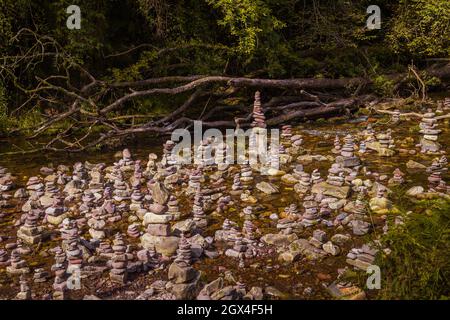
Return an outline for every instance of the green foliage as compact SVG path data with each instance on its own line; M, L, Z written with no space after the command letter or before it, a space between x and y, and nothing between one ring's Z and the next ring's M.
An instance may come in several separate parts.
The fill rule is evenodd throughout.
M270 9L265 1L259 0L207 0L207 2L222 13L223 17L218 21L219 25L223 26L229 29L231 35L238 38L238 52L247 55L253 53L257 47L259 37L272 33L276 30L283 28L286 24L272 15Z
M394 82L386 77L381 75L380 76L376 76L373 80L374 86L376 92L381 95L390 96L393 94L394 86Z
M398 52L407 53L420 56L437 56L441 55L450 56L450 1L446 0L401 0L397 8L388 37L390 45Z
M7 106L6 91L1 82L0 83L0 135L6 133L9 126L8 124L9 122L8 111Z
M405 215L405 224L391 227L388 233L383 240L383 244L392 250L389 255L384 254L378 257L375 263L380 266L382 277L381 289L379 293L379 298L384 299L448 299L450 294L449 290L450 264L449 258L450 254L450 202L443 200L436 200L432 201L423 201L416 205L415 212Z

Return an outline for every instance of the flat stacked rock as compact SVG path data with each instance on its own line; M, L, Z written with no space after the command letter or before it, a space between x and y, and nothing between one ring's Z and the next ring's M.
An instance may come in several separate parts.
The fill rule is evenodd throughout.
M168 276L169 280L172 284L170 292L175 295L176 299L193 299L196 297L199 290L199 285L200 273L192 267L192 253L191 246L188 240L182 235L176 257L174 261L170 266L168 272Z
M20 227L17 233L17 237L22 240L26 243L32 245L37 244L43 240L47 235L43 227L38 225L39 218L42 214L42 209L33 209L27 212L24 225Z
M344 167L352 167L359 166L360 164L360 159L356 156L354 154L355 148L356 150L354 140L352 135L348 134L344 139L344 144L341 150L340 156L336 157L336 163L340 164Z
M361 154L363 154L367 152L367 147L365 141L361 141L359 147L358 153Z
M28 192L30 195L35 194L37 194L38 197L41 197L45 192L45 187L43 183L42 182L41 178L37 177L33 176L35 177L30 177L28 181L27 180L26 188Z
M95 169L90 172L90 176L91 178L88 186L92 193L97 194L95 193L101 194L103 193L104 185L104 180L102 172L98 169Z
M6 267L7 274L8 273L12 275L18 275L30 273L30 270L26 262L22 257L18 249L14 249L11 253L10 260L10 265Z
M419 125L420 129L420 133L423 135L418 146L421 148L421 153L436 153L440 151L441 145L437 142L438 136L442 130L436 128L438 125L435 117L435 113L431 112L426 112L423 116Z
M355 248L351 249L347 256L346 262L356 268L366 271L369 266L372 265L375 259L375 255L377 254L378 250L370 247L370 246L366 244L359 248Z
M64 198L62 197L58 197L53 200L53 204L48 208L45 210L46 218L47 222L51 224L56 226L60 224L67 216L66 212L69 210L64 205Z
M172 216L172 220L179 220L181 216L181 213L179 207L179 203L177 199L174 195L170 195L169 200L167 204L168 209L167 214L169 214Z
M230 149L226 143L221 142L216 146L215 150L215 154L214 161L219 171L225 171L228 167L231 162L229 158Z
M130 225L129 225L127 229L127 235L133 238L139 238L141 235L140 229L140 225L138 223L134 223Z
M340 154L341 152L342 147L341 146L340 140L338 135L336 135L334 141L334 146L332 150L332 153L336 154Z
M16 299L21 300L30 300L31 298L31 290L29 286L26 278L24 274L23 273L20 277L20 282L19 280L20 286L20 292L16 295Z
M305 172L304 172L300 175L300 179L299 183L294 186L296 192L301 194L305 194L308 193L311 187L311 178L309 174Z
M400 114L401 114L399 110L394 110L391 116L391 122L394 124L398 123L400 120Z
M317 224L320 220L318 205L316 201L311 197L307 197L303 203L303 206L305 210L302 221L301 222L303 226L308 227Z
M73 274L73 272L76 272L81 270L83 262L82 252L79 247L78 242L79 241L75 240L68 243L68 247L66 250L66 255L68 263L68 265L67 272Z
M253 111L253 115L252 113L253 118L252 127L262 128L266 128L266 124L265 121L266 119L262 110L260 98L260 93L261 92L257 91L255 93Z
M80 232L78 228L77 223L73 220L69 220L71 219L67 218L63 220L60 230L62 241L62 245L64 249L68 248L70 242L77 241L80 235Z
M36 283L41 283L45 282L50 278L50 274L44 269L42 268L38 268L34 270L33 278L33 282Z
M240 173L236 173L233 178L233 183L231 189L230 194L235 195L239 195L242 193L243 189L243 187L240 178Z
M388 184L393 185L399 185L403 183L404 183L404 173L398 168L396 168L393 173L393 177L389 180Z
M171 229L170 222L173 218L173 215L167 213L167 207L156 203L150 207L150 212L148 212L144 215L143 224L147 231L142 235L141 240L142 246L146 249L155 248L156 252L168 257L174 254L178 246L179 238L171 235Z
M193 216L193 220L196 225L196 227L200 229L204 229L207 225L207 222L206 215L203 208L203 197L201 193L200 189L198 189L195 195L194 199L193 210L192 208Z
M10 262L7 251L3 249L0 249L0 267L5 267L9 265L10 263Z
M119 170L117 171L116 172L116 176L114 182L114 188L113 195L114 193L113 199L118 202L125 201L130 199L130 193L128 184L124 181L122 172Z
M124 149L122 152L122 159L119 160L119 165L123 168L131 169L131 168L134 164L134 160L133 162L132 157L130 150L129 152L129 149Z
M93 207L94 209L96 197L95 196L91 190L88 189L84 191L81 199L82 203L79 208L80 212L80 213L85 214L89 212Z
M126 252L126 248L127 248L122 235L119 233L117 233L113 242L113 246L112 247L113 251L113 255L111 259L110 279L115 282L121 283L123 284L127 282L128 273L127 269L128 261Z
M247 185L254 181L252 169L248 163L243 163L245 164L241 164L241 168L240 177L241 182L245 184L243 185Z
M321 182L324 180L321 177L320 173L318 169L314 169L312 173L311 174L311 180L312 184L316 184Z
M104 229L106 225L106 221L104 220L104 216L101 208L96 208L92 210L92 216L88 221L87 223L89 227L89 233L93 240L96 241L104 239L106 236L105 230Z

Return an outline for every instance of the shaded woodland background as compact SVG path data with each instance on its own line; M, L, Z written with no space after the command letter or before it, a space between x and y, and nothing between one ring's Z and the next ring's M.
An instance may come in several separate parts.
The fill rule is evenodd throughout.
M61 1L0 0L0 135L27 135L34 138L43 135L49 137L43 148L48 150L80 151L89 148L99 148L108 141L143 132L166 133L179 126L188 126L195 119L201 119L211 126L230 126L248 117L254 90L263 88L263 106L269 114L269 124L275 125L285 121L350 109L375 97L421 95L427 90L448 90L450 46L450 0L359 1L355 0L205 0L187 1L139 0ZM81 30L69 30L66 26L66 8L72 4L80 5L82 17ZM367 7L372 4L381 6L382 30L366 29ZM269 79L302 79L297 81L273 83ZM262 80L252 82L246 78Z

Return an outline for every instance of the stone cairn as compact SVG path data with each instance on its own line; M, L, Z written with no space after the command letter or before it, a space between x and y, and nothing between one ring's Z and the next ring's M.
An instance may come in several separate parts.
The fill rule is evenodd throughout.
M203 229L207 226L207 222L206 215L203 208L203 196L202 196L200 188L199 188L195 194L193 207L192 212L193 210L193 220L197 228L202 229Z
M230 193L230 194L235 195L239 195L242 193L243 189L243 187L240 178L240 173L236 173L233 178L233 183L231 189L232 189Z
M295 186L297 186L296 190L298 193L305 194L310 190L311 184L311 179L310 174L306 173L308 172L303 172L300 176L300 180L298 184Z
M369 233L370 223L366 222L367 216L367 210L366 205L364 202L364 192L362 188L358 194L353 211L352 219L349 224L352 228L353 234L358 235L363 235Z
M156 165L157 155L153 153L151 153L148 155L148 159L145 172L144 172L146 176L151 176L155 173L155 169Z
M124 149L122 152L122 159L119 160L119 165L122 167L130 167L134 165L134 161L132 160L132 156L130 151L128 150L130 149Z
M25 243L33 245L38 243L42 241L46 235L42 226L38 226L38 221L42 211L41 209L33 209L27 212L24 225L20 227L17 233L17 237L25 242Z
M20 277L20 282L19 280L20 286L20 292L17 294L16 299L21 300L30 300L31 298L31 290L29 286L26 278L24 274L23 273Z
M169 214L172 216L172 220L179 220L181 216L181 213L179 207L179 203L177 199L174 195L170 195L169 200L167 204L168 209L167 214Z
M140 225L137 223L132 223L132 224L128 226L127 231L127 235L133 238L139 238L141 235L140 229Z
M250 244L254 244L257 240L256 227L252 221L248 219L247 218L244 222L242 230L242 234L244 235L244 241Z
M118 202L124 201L130 199L130 193L129 188L126 182L124 181L122 172L120 169L115 172L116 177L114 181L114 189L113 193L114 195L113 199Z
M366 142L365 141L361 141L359 147L358 153L361 154L363 154L367 152Z
M167 140L163 145L163 156L161 162L162 165L167 168L177 164L177 159L176 161L175 155L172 155L173 148L175 147L175 143L171 140ZM151 160L155 160L157 159L153 159Z
M53 200L53 204L48 208L45 210L46 218L47 222L53 225L59 225L65 217L68 210L69 209L64 206L64 198L62 197L58 197Z
M203 177L203 173L201 168L197 167L197 168L191 171L189 178L188 186L192 193L193 193L198 189L201 187L201 180Z
M341 147L342 149L341 145L340 140L338 135L336 135L334 141L334 148L332 149L332 153L336 154L340 154L341 152Z
M77 240L73 240L68 244L68 248L66 250L66 254L68 263L68 267L67 272L72 274L75 272L81 272L83 261L82 251L80 249L78 243L80 242Z
M231 162L229 153L231 152L230 149L226 143L221 142L216 146L215 150L214 161L216 165L217 163L217 169L220 171L225 171L228 167Z
M442 180L441 173L440 171L434 171L433 173L432 171L428 178L429 186L430 191L436 190L436 192L439 186L439 189L442 189L442 183L444 182L444 184L446 183ZM446 192L446 187L445 190Z
M121 283L123 284L127 282L128 270L127 272L128 261L126 251L126 245L123 238L122 234L117 233L113 242L113 246L112 247L113 251L113 255L111 259L110 279L115 282Z
M403 183L404 183L404 173L398 168L396 168L393 172L393 177L389 180L389 184L394 185L399 185Z
M214 237L215 241L224 242L228 242L231 238L231 236L235 230L236 224L228 219L225 219L222 224L222 228L216 231Z
M26 188L28 192L30 195L35 194L39 197L41 197L45 192L45 187L40 178L33 176L35 177L30 177L28 181L27 180Z
M56 198L59 193L59 190L54 181L47 181L45 185L45 191L44 195L40 198L41 205L45 208L47 208L52 205L54 198Z
M53 294L53 299L57 300L61 300L65 299L65 294L67 290L67 285L66 281L67 273L66 274L67 260L66 255L60 247L56 247L54 250L55 256L55 264L51 265L51 270L55 275L53 286L54 293Z
M205 139L201 141L201 142L197 149L197 155L198 163L204 167L205 168L210 168L208 167L214 164L214 159L212 153L212 147L208 140Z
M398 123L400 120L400 116L401 114L399 110L397 109L398 110L394 110L391 116L391 122L394 124Z
M111 258L113 254L113 250L111 245L109 241L104 240L102 241L101 241L99 245L96 249L97 254L102 257L108 258L109 259Z
M438 136L443 130L437 129L438 124L434 113L430 111L424 114L419 125L420 129L420 133L423 135L418 146L421 148L421 153L436 153L440 151L441 145L437 142Z
M237 230L237 232L232 232L227 240L232 243L233 246L225 251L225 255L229 257L238 258L240 258L244 256L246 251L247 251L247 246L244 242L242 235L242 233Z
M262 110L260 98L260 93L261 92L257 91L255 93L253 111L253 118L252 127L266 128L266 124L265 121L266 119Z
M254 178L253 179L253 174L252 169L248 163L248 161L245 163L241 164L241 168L240 177L241 182L244 183L244 187L246 187L253 182Z
M303 206L305 210L302 221L301 222L303 226L308 227L316 224L320 221L318 205L316 201L315 201L313 197L307 197L303 203Z
M33 278L33 282L36 283L42 283L47 281L50 277L50 276L49 272L45 271L46 270L42 268L38 268L34 270Z
M294 167L292 175L296 180L300 180L301 178L301 176L304 172L303 165L299 164L298 164Z
M9 259L7 251L3 249L0 249L0 267L5 267L9 265L10 263L10 259Z
M319 183L323 181L323 179L321 177L320 173L318 169L314 169L312 173L311 174L311 182L313 185Z
M60 230L62 241L62 245L65 249L69 247L69 243L74 242L72 241L77 241L80 234L80 232L75 221L68 218L67 218L63 220Z
M287 235L292 233L295 229L299 228L300 230L301 225L298 221L302 218L295 204L292 204L284 209L284 218L278 221L276 228L281 231L279 232Z
M14 249L11 253L10 260L10 265L6 267L7 274L8 273L12 275L17 275L30 273L30 270L26 262L22 257L18 249Z
M92 191L88 189L84 191L81 199L82 203L79 208L81 214L82 214L86 215L95 205L95 203L94 203L96 199Z
M140 180L139 178L135 176L137 178L132 181L132 184L131 203L129 207L131 211L135 211L136 212L144 208L143 202L144 202L145 195L141 193L141 185Z
M344 144L341 150L340 157L339 156L336 158L336 162L342 164L343 167L353 167L357 166L361 163L360 162L359 158L354 155L354 152L356 148L355 145L354 140L352 135L348 134L348 135L344 137Z
M395 147L394 141L392 137L392 133L390 129L387 129L385 133L381 133L376 136L381 148L387 149L391 149Z
M182 233L177 251L177 255L174 261L170 266L168 272L168 277L172 284L171 291L177 299L192 299L196 296L200 277L200 273L192 267L192 252L190 244Z
M96 208L92 210L92 216L88 221L87 223L89 227L89 233L93 240L96 241L104 239L106 236L104 229L106 225L106 223L103 216L102 208Z
M89 182L89 189L92 193L101 195L103 191L104 187L104 180L103 175L100 169L96 168L93 170L89 172L91 178Z
M369 123L364 131L364 134L366 142L375 142L377 140L376 137L375 131L372 126L373 125Z
M290 125L286 124L288 125L283 125L281 129L281 137L286 139L290 139L292 136L292 125Z
M375 259L375 256L378 251L378 250L370 247L370 246L366 244L359 248L355 248L351 249L347 256L346 262L351 265L355 267L364 271L366 271L369 266L372 265Z

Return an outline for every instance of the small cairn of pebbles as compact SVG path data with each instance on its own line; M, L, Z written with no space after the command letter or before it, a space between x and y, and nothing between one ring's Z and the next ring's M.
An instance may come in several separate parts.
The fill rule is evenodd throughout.
M14 249L11 253L10 260L10 265L6 267L7 274L8 273L13 275L17 275L26 274L30 272L29 266L28 268L26 262L22 257L18 249Z
M257 91L255 93L253 111L253 118L252 127L265 128L266 128L265 118L264 114L262 110L260 98L260 93L261 92Z
M192 267L192 254L190 242L182 235L177 252L177 255L174 261L170 266L168 272L168 278L172 285L170 291L177 299L194 299L199 291L199 285L200 273Z
M33 279L34 283L41 283L45 282L50 278L50 274L42 268L38 268L34 270Z
M347 256L346 262L351 265L355 267L364 271L366 271L369 266L372 265L375 259L375 256L378 251L378 250L370 247L370 246L366 244L359 248L355 248L351 249Z
M423 135L418 146L421 148L421 153L436 153L440 151L441 145L437 142L438 136L441 132L441 130L437 128L437 121L435 118L435 113L429 111L424 114L419 125L420 129L420 133Z
M20 282L19 280L20 286L20 292L17 294L16 299L21 300L30 300L31 298L31 290L29 286L26 278L24 274L23 273L20 277Z
M193 220L197 228L202 229L203 229L207 226L207 222L206 215L203 208L203 197L199 188L195 194L193 207L192 212L193 210Z
M111 265L112 269L110 271L110 279L115 282L122 283L122 284L126 283L128 274L127 269L128 261L126 251L126 245L124 241L123 237L120 233L116 233L112 248L114 253L111 259Z
M25 242L25 243L33 245L38 243L42 241L47 235L44 231L43 227L38 225L38 221L41 215L42 211L41 209L33 209L26 213L25 224L21 226L17 232L17 237Z

